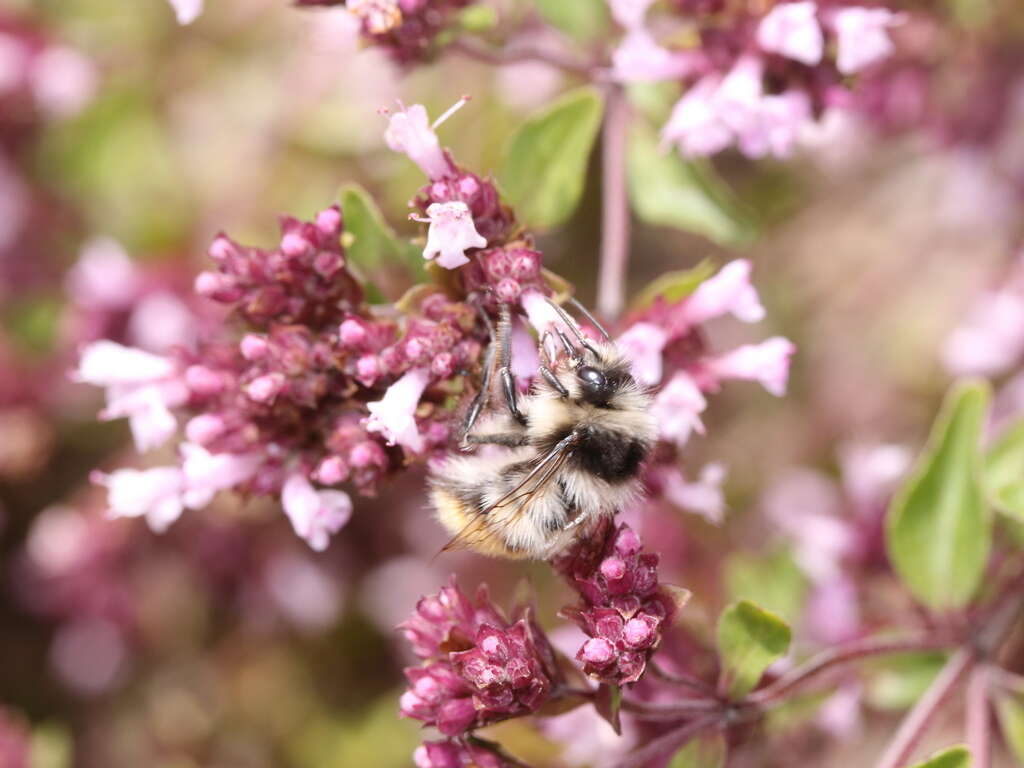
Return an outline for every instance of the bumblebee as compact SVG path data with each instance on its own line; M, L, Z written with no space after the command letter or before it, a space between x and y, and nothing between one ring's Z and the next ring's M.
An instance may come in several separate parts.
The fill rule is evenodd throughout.
M463 450L481 446L500 446L497 451L466 456L452 455L431 472L431 498L438 520L454 536L445 549L464 548L497 557L549 559L578 537L585 536L602 517L614 515L640 494L639 469L656 441L656 425L649 411L651 396L632 376L629 363L604 330L582 306L575 305L603 335L603 341L590 340L561 306L551 303L562 322L541 337L539 348L541 364L530 393L519 396L511 369L510 310L504 305L486 357L480 390L467 411L462 433ZM489 407L496 372L505 409Z

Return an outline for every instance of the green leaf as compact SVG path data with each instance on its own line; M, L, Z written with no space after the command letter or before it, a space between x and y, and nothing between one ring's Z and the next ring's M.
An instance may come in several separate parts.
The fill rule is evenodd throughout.
M990 397L988 385L979 381L965 381L957 384L951 389L933 426L929 440L911 477L893 499L888 514L886 536L890 558L906 586L917 599L934 610L956 609L971 601L983 575L991 544L991 519L981 483L979 440Z
M398 266L409 274L414 281L418 282L425 278L425 263L419 250L407 241L399 238L389 225L367 191L357 184L344 185L339 194L343 214L345 233L350 239L346 244L346 255L349 262L365 277L373 276L389 266Z
M1024 419L1006 428L985 455L984 478L989 501L1001 511L1024 520Z
M532 228L549 228L564 222L575 210L582 195L588 160L601 122L603 103L598 91L591 87L584 87L568 94L525 121L512 136L507 147L500 177L502 189L523 222Z
M739 552L728 556L725 565L725 581L728 598L732 600L748 600L773 612L790 622L796 622L801 616L808 585L805 577L788 552L780 551L774 554L758 555Z
M656 278L640 291L630 306L630 311L638 311L648 308L659 296L669 303L675 303L692 294L700 284L714 273L715 269L713 263L709 260L705 259L690 269L667 272Z
M957 746L942 751L933 755L928 759L908 768L970 768L971 762L971 756L969 750L963 746Z
M633 207L639 217L650 224L671 227L701 235L719 244L733 246L749 243L755 236L754 226L732 192L705 161L685 161L674 152L662 151L653 129L638 120L634 122L630 135L628 171L629 192Z
M603 0L534 0L538 12L543 20L574 39L581 41L591 40L603 35L609 27L610 18Z
M705 730L696 736L673 756L672 760L668 763L668 768L721 768L725 765L727 754L727 746L722 732Z
M783 620L747 601L740 601L727 607L719 620L717 632L719 652L722 660L724 686L732 698L740 698L752 690L757 684L766 668L788 651L791 635L790 628Z
M461 11L458 17L458 23L461 28L470 32L485 32L494 29L498 24L498 15L494 8L482 5L472 5Z
M1001 731L1005 741L1018 763L1024 764L1024 701L1019 694L1008 692L996 695L994 701L996 714L999 721Z
M866 699L873 708L890 711L901 711L909 708L924 694L946 662L948 656L940 652L923 652L893 655L879 662L870 673L866 690Z

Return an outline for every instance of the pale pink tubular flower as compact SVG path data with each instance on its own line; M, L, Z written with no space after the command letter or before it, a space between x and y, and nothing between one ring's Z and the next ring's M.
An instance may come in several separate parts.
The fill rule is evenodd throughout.
M689 325L697 325L714 318L729 314L744 322L751 323L758 322L764 318L765 312L756 290L750 282L751 262L745 259L738 259L728 263L721 268L717 274L702 282L680 307L681 316Z
M186 442L179 446L183 458L182 469L184 476L184 486L183 499L185 506L191 509L199 509L209 504L218 491L229 489L246 482L254 476L263 458L256 454L233 454L229 453L213 454L201 446Z
M782 337L774 337L758 344L744 345L708 363L709 371L718 379L741 379L758 381L769 393L780 397L784 395L787 387L790 359L796 350L795 344Z
M721 525L725 511L725 501L722 486L726 473L724 465L717 463L710 463L703 467L696 482L688 482L678 468L672 467L665 470L660 477L664 497L676 506L699 515L714 525Z
M647 12L655 0L608 0L609 7L616 22L627 29L632 30L642 25Z
M429 179L434 180L444 178L452 173L452 166L441 147L434 128L465 101L461 101L431 126L425 107L416 103L391 115L384 137L386 144L392 151L404 153L423 170Z
M167 466L143 470L129 469L119 469L112 473L92 472L91 479L94 483L105 486L108 490L108 516L113 518L124 517L145 517L149 526L154 532L161 533L180 517L183 507L182 495L184 488L184 476L180 468Z
M849 7L836 10L830 19L837 36L837 68L844 74L854 74L890 56L895 48L888 34L888 28L902 22L903 16L882 8Z
M204 0L168 0L174 11L179 24L184 25L190 24L197 19L203 10Z
M612 78L618 82L629 83L654 82L682 77L692 73L699 64L700 56L691 52L671 51L659 45L647 31L640 26L629 31L613 53Z
M817 7L815 2L806 0L799 2L785 3L774 6L759 24L757 32L757 42L764 52L775 53L811 66L819 64L824 53L824 36L817 18Z
M707 75L695 83L676 104L661 133L663 144L676 146L684 156L705 156L714 154L726 148L732 142L733 132L720 113L716 98L722 79L716 75Z
M414 452L423 451L424 441L417 427L415 413L421 396L429 381L429 371L425 368L417 368L409 371L387 389L382 399L367 404L370 414L366 424L367 431L381 433L390 445L398 444Z
M616 345L630 361L634 378L644 385L653 386L660 382L663 374L662 352L669 339L669 333L659 326L646 322L638 322L625 331L616 341Z
M294 473L288 477L282 488L281 498L283 507L297 535L304 539L314 551L323 551L327 548L331 536L339 531L348 521L352 512L352 502L345 492L333 490L316 490L303 473Z
M943 363L950 372L957 375L993 375L1002 373L1021 361L1024 356L1024 296L1014 291L1000 291L986 294L973 306L965 322L955 329L946 340L942 352Z
M107 407L100 413L100 419L107 420L128 417L137 450L142 453L163 444L176 431L177 421L170 408L184 404L189 396L188 389L180 378L176 365L171 359L121 345L108 340L101 340L87 345L82 349L78 369L71 375L74 380L106 388Z
M763 63L760 57L748 54L739 58L721 82L714 95L714 107L719 116L732 131L741 135L750 130L750 126L758 121L762 110L763 86Z
M658 424L661 438L672 442L681 447L687 442L692 432L704 434L704 427L699 415L705 410L707 402L694 380L686 372L677 372L657 394L651 407L651 411Z
M541 293L537 291L526 291L521 295L520 302L526 314L529 323L541 335L555 328L559 327L567 331L564 323L557 312L550 304L547 298Z
M486 247L487 241L476 230L471 213L466 203L459 201L440 203L433 203L427 209L429 225L427 243L423 252L423 257L428 260L435 259L439 265L448 269L454 269L468 263L469 259L465 254L466 249Z
M771 155L783 159L791 156L806 126L812 122L811 101L805 92L793 89L780 94L762 97L757 110L751 113L750 118L738 133L739 149L747 156L755 159Z

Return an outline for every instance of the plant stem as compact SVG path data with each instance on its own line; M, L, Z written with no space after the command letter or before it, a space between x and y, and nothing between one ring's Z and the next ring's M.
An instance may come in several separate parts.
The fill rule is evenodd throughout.
M557 52L526 46L511 46L504 48L492 48L479 45L465 38L460 38L451 44L450 49L476 60L495 66L502 66L525 62L540 62L574 75L590 80L596 79L597 67L569 56Z
M952 640L931 636L920 635L912 637L889 639L872 638L854 641L842 647L827 650L819 654L766 687L748 696L743 704L763 706L773 703L784 697L794 689L836 666L875 656L905 652L915 652L947 649L953 645Z
M681 700L669 703L644 703L623 699L621 706L623 710L631 713L642 719L655 720L680 720L696 712L706 712L723 709L723 702L713 699L703 699Z
M951 657L928 689L904 718L897 731L878 764L876 768L898 768L905 764L936 713L947 699L951 691L974 662L974 653L966 648L961 648Z
M972 671L967 685L966 702L966 740L972 756L972 768L989 768L990 760L991 730L990 732L991 715L989 707L989 667L979 666Z
M673 753L682 747L702 730L719 722L722 716L719 712L684 723L680 727L659 736L628 755L620 764L620 768L640 768L656 758Z
M597 307L599 313L609 320L615 320L622 311L626 286L626 273L629 245L629 209L626 173L626 147L628 135L629 105L622 87L615 84L608 86L602 148L602 242L600 268L598 280Z
M648 664L652 674L663 681L672 684L690 688L706 695L715 695L714 687L695 677L682 673L675 673L667 671L659 665L652 659Z

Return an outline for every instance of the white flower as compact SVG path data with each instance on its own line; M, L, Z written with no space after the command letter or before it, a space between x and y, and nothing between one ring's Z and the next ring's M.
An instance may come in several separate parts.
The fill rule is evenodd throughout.
M817 11L816 3L808 1L785 3L775 6L762 20L757 29L757 41L762 50L784 56L811 66L817 65L821 61L824 49L824 35L816 17Z
M662 352L669 338L668 332L653 323L639 322L633 325L616 340L616 347L630 360L633 376L644 385L652 386L660 382L663 372Z
M660 435L662 439L676 443L680 447L686 443L693 431L703 435L705 429L699 415L706 409L706 400L695 382L687 373L679 372L656 394L651 411L658 424Z
M693 72L698 59L691 53L668 50L657 43L647 31L642 28L637 28L629 31L613 53L612 77L618 82L625 83L654 82L681 77Z
M449 175L451 169L434 129L430 124L426 109L421 105L415 104L391 115L384 137L387 145L392 151L402 152L415 162L432 181Z
M850 7L837 10L833 15L831 20L837 36L837 68L844 74L853 74L889 56L894 51L894 46L887 32L888 28L902 22L903 16L882 8L870 8Z
M485 248L488 242L476 230L470 210L465 203L458 201L440 203L433 203L427 209L429 224L427 243L422 255L426 259L436 259L438 264L448 269L453 269L470 262L464 251L470 248Z
M204 0L168 0L174 11L179 24L183 25L187 25L193 22L203 12Z
M806 126L813 123L810 100L806 93L800 90L791 90L777 95L764 96L760 101L758 109L751 114L743 129L737 136L740 150L748 157L759 158L770 156L785 158L791 156L796 145Z
M349 520L352 510L351 500L346 493L334 490L316 490L303 473L294 473L287 479L282 489L281 499L285 511L297 535L306 540L310 547L317 552L327 549L331 536L339 531Z
M183 508L182 494L184 487L184 475L178 467L158 467L145 470L121 469L109 474L96 472L90 477L94 482L108 488L108 515L113 518L145 516L148 524L153 531L159 533L164 531L179 518Z
M662 493L671 503L682 509L698 514L714 525L720 525L724 519L725 501L722 486L726 473L724 465L717 463L710 463L703 467L696 482L688 482L678 469L672 467L661 473Z
M429 380L429 374L426 368L411 369L388 388L381 400L367 403L370 415L366 423L367 431L382 433L390 446L398 444L414 452L423 451L424 441L418 430L415 418L415 412L423 392Z
M774 337L758 344L744 345L711 362L708 367L717 378L732 378L758 381L769 393L780 397L784 395L787 387L790 359L797 347L784 337Z
M201 446L188 442L180 444L180 450L183 457L182 466L184 477L184 490L183 499L185 506L191 509L199 509L208 505L218 491L230 489L247 481L255 474L261 463L262 457L256 454L233 454L229 453L213 454Z
M685 301L680 310L684 319L693 326L726 314L731 314L742 321L750 323L758 322L764 318L765 312L756 290L750 282L751 264L748 260L742 259L730 262L721 268L717 274L702 282L697 288Z
M177 429L177 421L170 409L185 403L190 395L188 389L178 375L176 363L168 358L124 346L108 340L101 340L83 347L78 368L72 375L75 380L106 388L107 407L98 415L105 420L128 417L136 448L141 453L163 444Z

